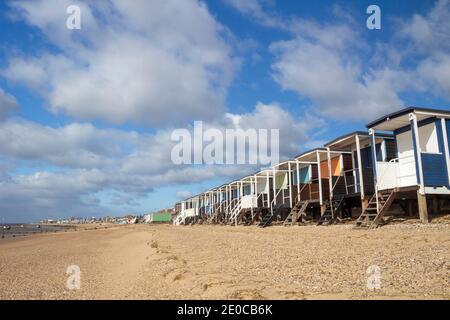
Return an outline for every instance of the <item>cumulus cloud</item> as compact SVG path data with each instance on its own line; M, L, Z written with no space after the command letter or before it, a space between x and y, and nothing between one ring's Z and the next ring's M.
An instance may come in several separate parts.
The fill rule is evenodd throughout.
M274 5L274 1L268 0L248 0L244 1L236 0L222 0L225 4L236 10L240 13L247 16L251 17L253 21L264 26L269 27L285 28L287 25L281 17L270 10Z
M275 103L269 104L258 102L253 112L246 113L237 115L227 114L226 118L229 122L228 127L233 123L235 127L245 129L279 129L280 151L280 159L286 159L291 157L298 153L299 149L303 148L305 142L309 140L312 129L320 128L324 123L324 119L305 112L303 116L297 118L282 108L280 104Z
M331 8L335 18L324 23L295 17L282 17L274 10L272 1L256 0L242 2L233 0L222 0L227 4L258 23L268 27L274 27L287 33L291 39L272 43L270 48L275 57L272 67L272 76L284 90L294 91L303 99L310 102L319 114L339 119L352 120L366 120L416 102L405 99L406 96L421 94L427 99L433 96L448 101L450 97L450 44L450 0L437 0L428 12L390 21L395 28L391 36L385 39L369 42L352 14L344 11L338 5Z
M432 53L450 51L450 45L449 41L450 35L450 0L438 0L428 13L422 14L414 14L410 19L406 19L400 23L400 29L398 32L398 36L410 39L414 44L414 50L426 55Z
M334 7L334 19L321 24L317 20L296 18L286 19L279 25L265 24L269 27L275 27L287 32L289 39L272 43L270 49L275 58L272 64L272 76L282 89L295 92L304 101L310 102L316 113L336 119L355 120L367 120L415 102L404 100L405 94L412 93L426 95L427 100L431 96L450 100L450 45L450 0L438 0L430 10L424 14L416 14L409 18L396 20L397 28L390 38L369 43L360 30L351 14L347 13L343 15L339 7ZM241 4L231 0L226 0L228 4L249 17L261 16L274 17L273 13L264 8L264 1L255 0Z
M426 14L422 15L416 14L410 19L403 21L397 35L399 39L405 40L409 45L410 50L405 58L412 56L417 59L417 55L419 55L418 62L414 73L414 77L419 80L422 91L434 94L436 96L450 100L450 0L441 0L436 2L435 6Z
M185 199L191 197L193 195L191 191L183 190L185 191L180 191L176 192L176 194L177 198L182 199L180 200Z
M31 25L39 28L58 49L57 53L41 52L33 56L11 57L8 65L1 73L10 80L27 85L36 90L47 100L50 110L55 113L61 112L82 120L99 119L116 124L129 122L150 124L156 126L181 123L195 119L211 119L218 113L224 110L224 98L237 64L232 55L232 49L226 40L227 30L215 20L204 3L194 0L180 1L122 1L78 3L81 7L82 17L81 30L68 30L65 26L65 8L74 1L39 0L35 1L17 1L10 4L16 15Z
M92 124L82 123L74 123L58 128L47 127L33 122L17 119L15 120L10 120L0 124L0 154L7 157L24 160L45 161L53 165L65 167L86 168L97 168L105 166L114 161L118 161L123 154L123 151L133 147L137 142L137 134L133 132L127 132L109 129L96 129Z
M295 29L295 37L291 40L277 42L271 45L271 49L276 58L272 66L274 79L286 90L292 90L302 97L310 100L320 113L335 118L355 120L363 118L367 120L380 114L402 106L398 91L402 89L402 84L399 73L387 67L380 69L365 68L360 52L365 49L360 47L362 42L358 34L347 24L331 25L321 25L308 21L297 21Z
M19 107L15 97L5 92L0 87L0 122L6 119L10 114L19 110Z

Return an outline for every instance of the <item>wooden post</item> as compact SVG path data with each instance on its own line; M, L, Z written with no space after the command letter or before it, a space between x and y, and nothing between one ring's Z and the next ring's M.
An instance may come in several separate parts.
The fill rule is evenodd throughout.
M377 213L380 213L379 202L378 186L377 167L376 144L375 131L376 130L371 128L370 130L369 128L369 133L371 137L371 141L372 159L372 166L374 185L375 195L376 201L376 205Z
M321 207L323 204L322 189L321 172L320 157L319 152L320 151L316 150L316 157L318 169L319 194L319 202ZM321 216L323 212L322 213L322 208L321 208Z
M254 194L256 198L256 207L258 207L258 180L257 175L254 175Z
M241 180L239 183L240 187L239 185L239 195L238 200L241 199L242 199L243 195L243 183Z
M428 217L428 212L426 199L426 195L421 193L419 189L417 192L418 208L419 213L419 217L422 223L427 223L429 222Z
M329 185L329 203L332 216L333 220L335 217L334 209L332 204L333 196L333 187L332 174L331 157L330 148L328 147L326 148L327 152L327 162L329 178L328 177Z
M276 190L276 173L275 168L272 168L272 175L273 175L272 179L273 195L274 198L273 199L274 206L276 206L277 199ZM271 210L273 216L273 209L271 205Z
M291 162L288 162L288 175L289 191L289 200L290 208L294 207L293 206L292 195L292 185L291 168Z
M446 121L443 117L441 120L441 123L443 139L444 149L446 157L445 156L447 169L448 178L448 182L450 185L450 154L449 147L448 134L449 134L446 129Z
M359 181L359 188L361 200L361 204L362 212L364 211L367 206L367 200L365 197L364 185L363 172L361 156L360 144L359 135L356 135L355 137L357 156L358 169Z
M270 185L269 170L267 170L266 173L266 177L267 193L267 199L268 203L267 203L269 211L271 207L270 190Z
M368 205L368 201L370 201L366 198L365 198L361 200L361 208L363 213L364 211L367 207Z
M421 152L419 140L417 120L416 115L412 112L409 116L412 134L413 146L416 164L417 178L420 188L419 190L422 195L425 195L424 181L423 176L422 163L421 156Z
M296 164L296 168L297 184L297 201L300 201L300 178L299 167L299 163L297 159Z
M231 193L231 185L226 186L228 187L228 197L229 195L227 207L228 209L230 205L232 200ZM226 214L227 218L229 213L228 211L227 209L225 214Z

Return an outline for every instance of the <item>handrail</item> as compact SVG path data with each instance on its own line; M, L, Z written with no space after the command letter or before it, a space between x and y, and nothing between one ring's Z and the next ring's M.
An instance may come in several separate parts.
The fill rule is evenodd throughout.
M348 184L347 179L347 173L352 172L353 174L351 177L355 179L356 182L356 179L356 169L354 168L351 169L343 170L342 169L340 174L332 187L332 191L334 190L338 183L341 178L343 178L345 184L346 194L349 194L349 190L348 192L349 187L355 187L360 185L361 184L357 182L353 183L354 184Z
M343 175L338 175L340 176L336 176L338 177L335 182L333 186L332 184L332 188L331 190L332 192L335 188L337 184L342 176Z
M379 206L379 202L378 197L379 199L378 192L378 188L380 183L385 177L388 170L386 167L381 176L379 180L377 176L375 187L376 205L377 210L377 214L378 214L380 209ZM385 163L398 163L399 158L394 158L389 161ZM396 187L397 185L397 176L396 177ZM376 161L375 163L375 167L377 165ZM397 169L395 172L397 173Z
M237 225L237 217L240 211L241 211L242 205L241 201L238 201L238 202L234 208L232 210L230 216L230 221L235 220L235 224Z
M273 212L272 205L275 201L278 195L283 189L280 188L276 194L274 196L271 202L270 201L270 205L271 215L273 215Z
M208 220L210 222L212 222L214 219L218 214L224 206L226 204L226 200L223 200L220 202L219 203L214 211L210 216Z
M258 208L258 204L259 196L260 198L263 194L264 193L259 193L257 196L256 201L256 205ZM264 198L262 201L262 206L264 206Z
M239 199L235 198L233 199L231 199L231 200L227 207L226 206L225 214L228 215L229 211L233 209L231 208L230 208L233 204L235 202ZM234 209L234 206L233 207Z

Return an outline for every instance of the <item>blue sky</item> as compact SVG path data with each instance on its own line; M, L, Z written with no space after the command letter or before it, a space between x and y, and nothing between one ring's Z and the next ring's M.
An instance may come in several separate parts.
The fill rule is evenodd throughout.
M254 171L255 166L175 166L170 160L172 129L192 127L194 120L201 120L209 126L221 129L234 127L280 129L282 158L290 157L347 132L362 129L369 120L409 105L415 105L449 109L450 91L450 1L283 1L279 0L155 1L7 1L0 4L0 218L5 221L33 221L44 217L85 216L146 212L171 206L180 199ZM66 9L71 3L81 7L81 30L66 29ZM366 29L367 6L377 4L381 10L381 30Z

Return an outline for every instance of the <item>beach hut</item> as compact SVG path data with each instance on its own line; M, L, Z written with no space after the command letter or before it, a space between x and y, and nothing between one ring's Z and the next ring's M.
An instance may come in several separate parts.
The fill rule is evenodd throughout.
M210 191L212 199L211 210L211 214L206 221L211 224L215 224L223 222L225 218L225 210L227 206L228 202L227 189L227 185L223 185L213 189Z
M271 220L285 221L289 215L293 207L295 199L295 189L296 177L295 172L299 163L297 160L287 160L272 166L272 177L273 177L271 186L272 190L272 195L270 205L270 210Z
M272 178L273 170L271 168L262 170L211 190L211 194L216 194L215 201L213 207L213 212L208 221L210 223L227 223L231 225L235 225L242 223L248 225L259 219L267 213L270 206L270 198L272 190Z
M195 196L182 201L181 204L181 210L179 214L177 215L173 221L173 224L176 225L188 224L196 221L199 215L200 211L200 195Z
M316 148L295 157L295 161L291 163L291 166L295 164L295 169L291 173L291 189L290 206L291 210L285 221L285 225L294 224L298 221L310 219L317 219L319 225L328 224L335 220L337 216L337 212L341 210L343 202L341 195L344 182L339 178L348 166L348 159L351 158L351 153L347 151L337 151L324 148Z
M352 217L356 214L359 216L362 210L366 208L370 199L374 193L374 184L372 151L371 146L372 137L366 132L361 131L357 131L339 137L325 144L325 148L331 151L338 151L342 153L343 170L340 171L340 175L335 178L333 182L336 186L333 192L333 197L343 199L343 204L341 212L337 212L343 217ZM381 161L390 162L396 155L396 146L393 134L383 133L378 133L374 137L375 141L377 161Z
M237 196L236 202L229 214L228 223L236 225L242 221L246 224L250 224L254 219L257 212L257 196L255 190L255 186L254 179L253 175L249 175L237 181Z
M172 222L172 213L170 212L158 212L154 213L151 213L147 215L144 216L144 222L147 223L168 223Z
M372 122L367 125L371 139L371 151L372 160L376 165L372 166L375 191L367 206L357 221L357 227L374 227L384 222L384 218L388 213L393 202L399 203L409 215L418 214L422 222L426 223L429 219L429 206L435 212L440 212L439 207L441 200L448 200L450 196L450 156L449 152L450 128L450 111L416 107L411 107L386 115ZM396 149L396 157L392 159L379 159L376 141L378 132L388 132L394 134Z

